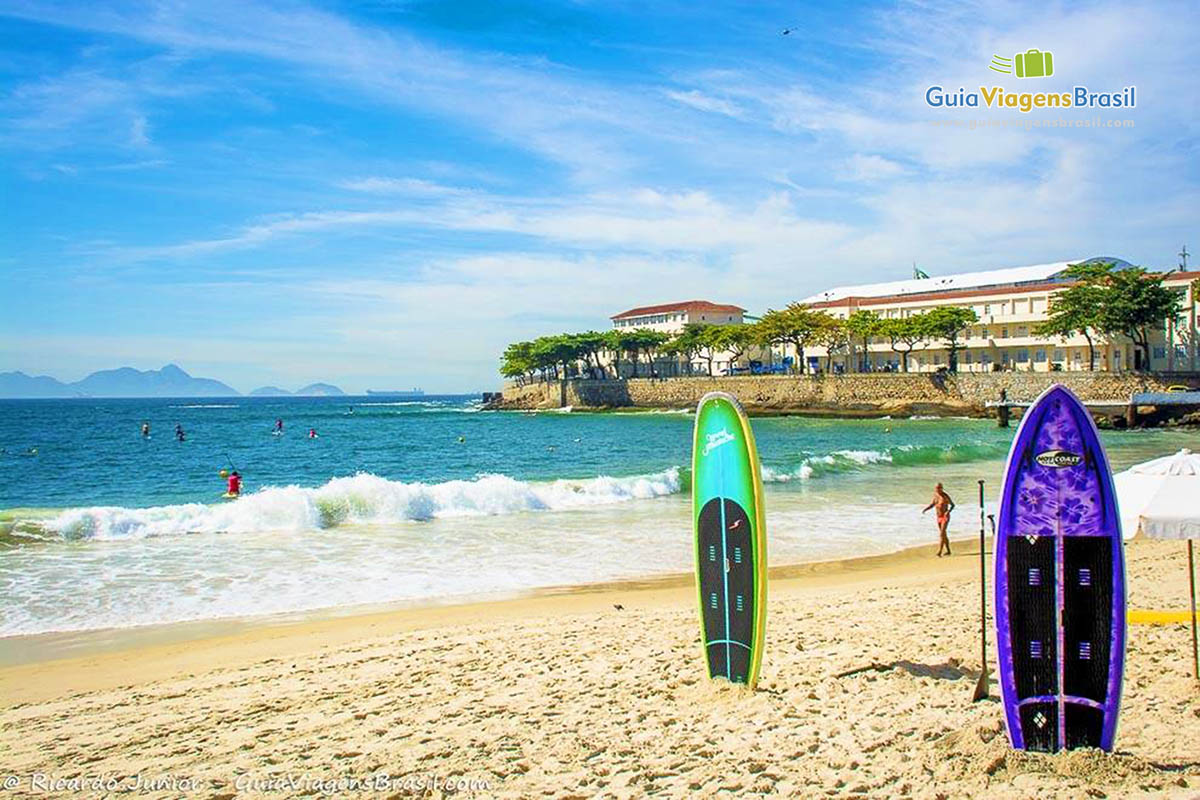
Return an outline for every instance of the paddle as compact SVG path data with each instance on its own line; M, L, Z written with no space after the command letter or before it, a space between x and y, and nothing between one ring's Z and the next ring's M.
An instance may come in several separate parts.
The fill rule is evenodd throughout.
M985 514L984 497L984 481L979 479L980 535L980 570L981 622L981 674L975 687L972 702L976 702L987 697L989 693L990 676L987 660L987 649L986 642L987 638L986 593L986 555L984 518Z

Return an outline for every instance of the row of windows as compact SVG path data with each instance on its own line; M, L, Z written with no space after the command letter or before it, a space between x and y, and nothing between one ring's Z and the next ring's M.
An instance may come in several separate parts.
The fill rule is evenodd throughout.
M684 319L684 314L680 313L665 313L624 319L614 320L614 327L642 327L653 324L660 324Z
M669 313L614 320L614 327L631 327L635 328L644 326L686 320L686 315L682 313ZM735 317L731 315L725 318L724 322L735 322ZM701 315L697 321L708 322L706 315ZM721 319L714 318L713 323L721 322Z
M1035 297L1031 298L1020 298L970 306L980 318L1027 314L1042 314L1047 311L1048 301L1046 297ZM877 313L880 317L888 319L905 318L928 311L939 306L932 305L925 307L897 308L880 309ZM844 317L846 312L839 312L838 316Z

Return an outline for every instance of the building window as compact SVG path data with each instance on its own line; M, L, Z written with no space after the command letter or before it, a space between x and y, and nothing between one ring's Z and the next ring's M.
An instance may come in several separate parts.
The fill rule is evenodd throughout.
M1001 330L1000 338L1008 338L1008 328L1004 326Z
M1162 359L1166 357L1166 348L1161 346L1155 346L1153 349L1153 358L1158 359Z
M1061 349L1055 349L1053 352L1053 359L1056 361L1062 361L1064 358L1064 351Z
M1016 359L1018 363L1025 363L1029 361L1029 353L1028 349L1021 348L1017 350L1017 355Z
M1027 335L1027 328L1023 326L1019 326L1017 329L1016 336L1019 337L1023 337Z
M981 338L987 339L989 336L989 332L987 328L982 328L981 331Z
M1044 363L1046 360L1046 351L1043 349L1037 349L1034 354L1034 358L1035 362L1040 363Z
M990 315L991 313L991 308L990 304L985 304L983 308L984 308L984 315Z

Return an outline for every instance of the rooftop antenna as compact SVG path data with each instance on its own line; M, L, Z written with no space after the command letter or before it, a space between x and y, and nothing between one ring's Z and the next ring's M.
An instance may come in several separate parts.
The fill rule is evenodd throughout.
M1181 271L1187 271L1187 260L1190 254L1187 252L1186 243L1178 254L1181 260L1179 266Z

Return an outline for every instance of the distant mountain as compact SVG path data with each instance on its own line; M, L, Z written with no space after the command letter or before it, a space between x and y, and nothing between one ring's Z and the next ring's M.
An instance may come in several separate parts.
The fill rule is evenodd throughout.
M33 377L18 372L0 373L0 396L28 398L35 397L219 397L237 396L238 392L222 382L205 378L195 378L174 364L168 364L160 370L143 371L128 367L95 372L79 381L67 384L45 376Z
M193 397L236 396L240 393L220 381L204 378L194 378L174 364L168 364L160 370L141 371L128 367L96 372L71 385L81 394L97 397Z
M77 396L78 393L69 386L49 376L31 376L19 371L0 373L0 397L11 398L48 398Z
M251 396L290 396L292 393L284 389L274 386L264 386L253 390L248 394Z
M333 385L325 383L313 383L296 391L295 395L302 396L343 396L345 393L339 388Z

